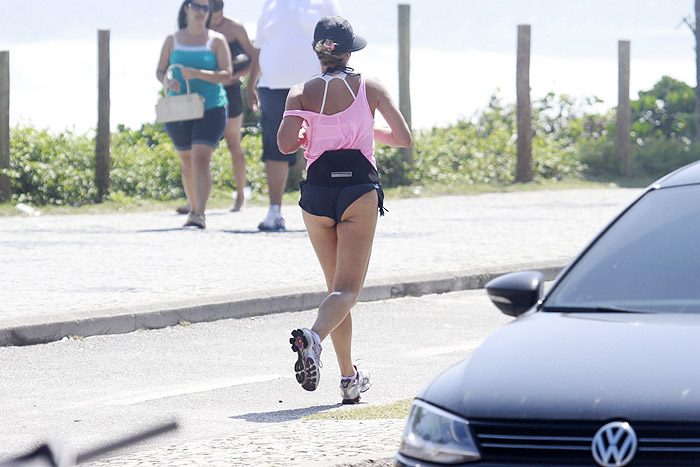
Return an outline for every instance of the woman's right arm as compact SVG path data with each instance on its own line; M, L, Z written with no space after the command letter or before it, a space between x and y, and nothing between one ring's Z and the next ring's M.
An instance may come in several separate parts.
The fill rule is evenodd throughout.
M162 83L165 77L169 65L171 53L173 49L173 36L169 35L166 39L162 48L156 72L157 80ZM180 83L176 80L169 80L166 84L168 88L176 92L179 92Z
M300 138L300 129L302 128L303 118L296 116L284 116L278 130L277 137L278 146L282 154L290 154L297 151L305 142L305 138ZM301 101L301 95L303 92L303 84L293 86L290 90L286 101L285 110L304 110Z
M409 147L412 143L411 133L405 120L386 89L382 84L375 80L367 80L367 84L372 92L376 104L376 108L380 113L389 126L389 128L374 128L374 137L376 141L390 146L401 147Z

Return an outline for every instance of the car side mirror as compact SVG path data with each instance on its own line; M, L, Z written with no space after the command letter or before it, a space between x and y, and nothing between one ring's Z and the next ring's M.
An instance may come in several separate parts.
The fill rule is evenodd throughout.
M544 274L538 271L523 271L502 275L488 282L485 287L491 301L505 314L511 316L518 316L531 308L538 302L542 295L545 278Z

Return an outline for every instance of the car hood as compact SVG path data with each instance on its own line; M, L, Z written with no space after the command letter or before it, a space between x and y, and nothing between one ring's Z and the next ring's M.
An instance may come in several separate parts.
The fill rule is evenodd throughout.
M619 418L634 420L679 420L700 421L700 316L688 315L625 313L563 313L538 312L525 315L500 329L490 337L466 360L448 370L425 387L418 397L468 418L504 418L601 420Z

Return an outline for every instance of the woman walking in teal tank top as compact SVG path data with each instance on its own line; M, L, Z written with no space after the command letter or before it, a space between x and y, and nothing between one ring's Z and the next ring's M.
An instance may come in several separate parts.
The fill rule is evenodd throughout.
M181 5L178 16L178 31L167 37L162 49L157 69L157 79L164 82L170 94L182 94L186 92L185 80L189 80L191 91L200 94L204 99L204 116L200 119L166 123L166 129L179 155L181 164L183 185L190 208L187 221L184 225L205 228L205 210L212 186L210 167L211 156L222 136L226 125L228 100L222 85L230 80L232 72L231 57L228 44L223 35L209 29L212 9L211 0L185 0ZM168 67L175 64L181 65L173 69L172 76L166 76Z

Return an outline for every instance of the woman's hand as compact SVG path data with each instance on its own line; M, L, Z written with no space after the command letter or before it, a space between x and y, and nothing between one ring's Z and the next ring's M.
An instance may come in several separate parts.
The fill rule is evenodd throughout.
M247 88L247 98L249 107L253 112L257 112L259 109L258 95L254 87L249 84Z
M308 135L306 130L302 127L300 129L298 134L299 138L300 147L306 149L308 144Z
M195 79L199 77L199 70L189 67L183 67L185 66L181 67L181 74L184 80L190 80Z
M181 86L180 82L178 80L174 79L167 79L166 81L166 85L167 89L169 89L177 93L180 92Z

